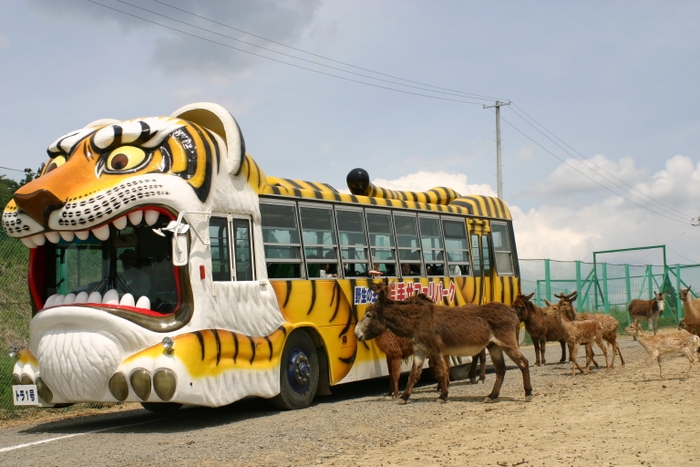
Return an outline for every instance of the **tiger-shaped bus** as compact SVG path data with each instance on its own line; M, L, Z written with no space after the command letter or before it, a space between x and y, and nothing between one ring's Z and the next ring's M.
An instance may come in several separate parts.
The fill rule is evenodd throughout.
M84 402L138 402L151 411L169 410L183 405L222 406L251 395L269 399L280 409L304 408L335 385L387 375L384 354L373 342L359 344L353 333L355 324L375 297L369 286L374 281L387 281L396 300L420 293L447 305L498 301L510 304L521 287L510 211L502 200L485 196L463 196L446 187L423 192L392 191L373 186L366 171L357 168L347 175L349 193L340 192L328 184L266 176L246 151L240 128L228 111L214 103L195 103L178 109L168 117L151 117L120 121L102 118L57 139L48 148L49 158L38 178L18 189L3 212L3 229L30 248L28 281L33 309L28 344L17 351L12 383L15 403L51 407Z

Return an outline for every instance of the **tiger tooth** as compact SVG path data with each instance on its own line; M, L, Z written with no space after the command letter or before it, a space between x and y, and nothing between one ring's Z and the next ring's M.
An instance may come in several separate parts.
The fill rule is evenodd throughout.
M129 293L126 293L121 299L119 303L120 306L125 306L134 307L135 303L133 295Z
M45 244L46 239L45 235L43 233L32 236L31 239L34 243L37 246L41 246Z
M147 224L147 225L151 226L155 224L158 220L160 214L156 211L148 210L145 213L145 220Z
M127 216L123 216L113 221L113 224L117 230L123 230L127 225Z
M140 224L143 217L143 211L137 210L139 211L134 211L130 212L127 216L129 221L132 225L136 225Z
M73 293L69 293L71 294L66 295L63 303L65 305L74 304L76 300L76 295Z
M102 301L102 295L97 291L93 291L89 296L87 300L87 303L101 303Z
M70 242L74 239L75 235L75 233L71 231L59 231L60 235L66 242Z
M64 295L58 294L55 299L53 303L53 306L56 306L63 305L64 301L66 297Z
M59 242L61 238L60 234L58 232L52 231L54 232L46 232L45 235L46 237L50 242L55 244Z
M25 246L31 249L36 248L37 246L31 238L27 237L20 239Z
M44 308L50 307L51 305L52 307L58 295L56 294L52 294L54 295L49 296L44 304Z
M141 308L150 310L150 299L146 296L141 296L137 302L135 306L138 308Z
M88 301L88 293L84 291L83 291L79 293L78 293L75 299L75 303L78 304L87 303Z
M83 240L83 241L88 239L90 231L78 231L74 233L78 239Z
M119 298L118 293L116 289L111 289L106 292L102 298L102 303L108 305L118 305L119 303Z
M101 227L92 230L92 232L99 240L106 241L109 237L109 225L106 224Z

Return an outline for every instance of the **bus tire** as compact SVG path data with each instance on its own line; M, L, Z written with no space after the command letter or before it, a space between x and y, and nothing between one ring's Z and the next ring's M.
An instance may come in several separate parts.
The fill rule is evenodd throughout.
M304 331L298 331L291 334L285 344L280 365L280 393L271 399L272 404L277 408L283 410L291 410L304 408L310 405L316 394L318 387L320 370L318 354L314 343L310 336Z
M163 414L171 414L176 412L184 405L180 403L157 403L141 402L142 407L147 410L154 413Z

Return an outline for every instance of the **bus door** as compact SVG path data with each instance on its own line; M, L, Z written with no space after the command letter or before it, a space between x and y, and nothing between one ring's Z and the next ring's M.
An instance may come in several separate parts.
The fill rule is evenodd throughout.
M473 259L473 273L475 280L475 286L473 303L482 304L493 301L492 261L491 248L491 235L490 237L491 227L489 221L481 219L468 219L467 224L469 233L472 261Z

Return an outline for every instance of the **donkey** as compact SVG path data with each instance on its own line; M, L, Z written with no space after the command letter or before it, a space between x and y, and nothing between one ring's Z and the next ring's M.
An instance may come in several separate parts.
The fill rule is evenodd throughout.
M518 294L513 302L512 306L516 311L521 322L523 322L526 330L532 339L535 351L536 359L535 365L537 366L546 364L545 353L546 341L559 341L561 348L561 358L559 363L566 363L566 345L563 330L556 318L545 313L545 310L535 305L531 300L535 292L528 295Z
M414 358L407 385L398 402L406 403L420 377L425 357L436 363L433 369L440 391L439 402L446 402L448 396L449 372L441 355L475 356L487 347L496 371L496 379L493 389L483 402L494 402L498 398L506 370L503 352L521 369L526 401L533 400L528 361L519 350L516 332L519 320L514 310L509 306L495 302L482 305L469 304L459 307L450 307L435 304L424 296L421 301L392 301L389 297L388 284L372 284L371 289L377 294L377 301L368 307L363 317L355 326L355 337L361 341L373 339L388 329L397 335L411 340L414 348Z

